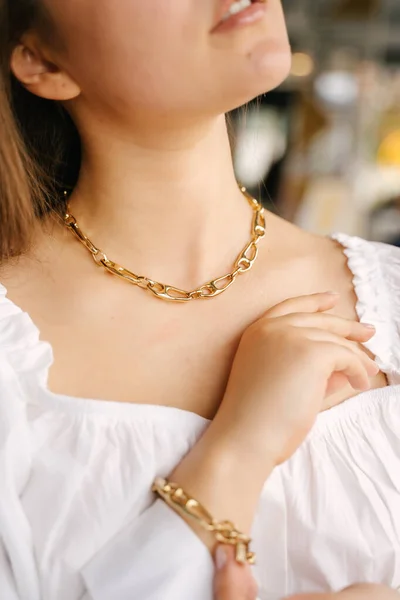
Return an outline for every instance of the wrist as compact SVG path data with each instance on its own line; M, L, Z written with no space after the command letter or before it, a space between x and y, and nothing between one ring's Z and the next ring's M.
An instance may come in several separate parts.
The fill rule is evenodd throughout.
M251 526L263 486L275 466L272 461L258 459L253 455L250 463L246 449L233 441L217 427L210 426L201 439L171 474L169 479L178 484L189 494L196 499L218 520L230 520L244 532L248 532Z
M254 476L265 482L279 462L280 447L277 438L277 434L269 431L267 426L263 427L262 441L258 439L255 427L242 423L238 426L226 420L223 415L218 414L206 433L205 439L212 451L221 456L222 460L226 461L229 467L231 462L235 470L246 472L251 470ZM256 429L260 429L259 424Z

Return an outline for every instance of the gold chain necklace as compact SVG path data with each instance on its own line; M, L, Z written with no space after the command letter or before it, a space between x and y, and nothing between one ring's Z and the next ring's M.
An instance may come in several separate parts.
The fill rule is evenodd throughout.
M64 222L66 226L87 249L97 265L103 267L106 271L150 292L159 299L177 302L186 302L197 299L213 298L226 291L235 281L239 274L245 273L253 267L258 255L258 245L261 239L265 237L265 210L259 201L250 196L245 187L239 186L242 193L249 203L253 210L253 217L251 239L239 255L235 262L233 271L225 275L212 280L192 291L188 292L172 286L160 283L146 277L137 275L108 258L102 250L96 247L80 228L74 216L69 211L69 207L64 217Z

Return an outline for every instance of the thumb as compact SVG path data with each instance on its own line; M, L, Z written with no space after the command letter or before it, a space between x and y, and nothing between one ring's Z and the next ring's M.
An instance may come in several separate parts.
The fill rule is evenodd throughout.
M223 546L221 545L217 547L215 555L216 573L214 585L215 596L215 600L256 600L257 594L257 587L249 565L239 565L235 559L235 549L231 546Z

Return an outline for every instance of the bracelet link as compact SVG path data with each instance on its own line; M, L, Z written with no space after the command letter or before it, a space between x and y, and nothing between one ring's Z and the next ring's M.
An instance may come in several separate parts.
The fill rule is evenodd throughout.
M251 538L237 530L234 524L229 521L217 522L210 514L197 500L191 497L178 485L161 478L157 478L153 484L152 491L156 493L160 497L174 510L196 520L204 529L214 534L216 540L220 543L235 546L235 557L237 562L243 564L255 564L255 554L250 551Z

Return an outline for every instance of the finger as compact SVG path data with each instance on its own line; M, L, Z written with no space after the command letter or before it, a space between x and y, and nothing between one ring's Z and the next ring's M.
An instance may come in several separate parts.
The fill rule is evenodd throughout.
M376 376L379 372L379 368L375 361L368 356L364 350L355 343L331 332L315 328L304 328L303 333L311 340L333 344L347 349L353 353L358 358L366 373L367 377L371 377Z
M376 332L374 325L365 324L333 315L324 313L317 313L313 314L307 313L295 313L282 318L288 324L297 327L308 327L317 328L328 331L349 340L360 342L365 342L372 338Z
M274 318L296 313L310 313L323 312L331 309L338 303L339 295L333 292L325 292L327 293L322 293L298 297L289 299L273 307L266 312L265 317Z
M250 568L248 565L240 565L235 559L235 551L233 547L225 546L218 546L215 557L216 568L216 575L214 585L215 600L256 600L257 594L257 587Z
M357 391L367 391L371 389L371 382L367 371L360 357L353 351L342 345L328 343L332 347L326 349L332 352L332 362L331 366L332 372L337 372L342 373L345 375L353 389Z

